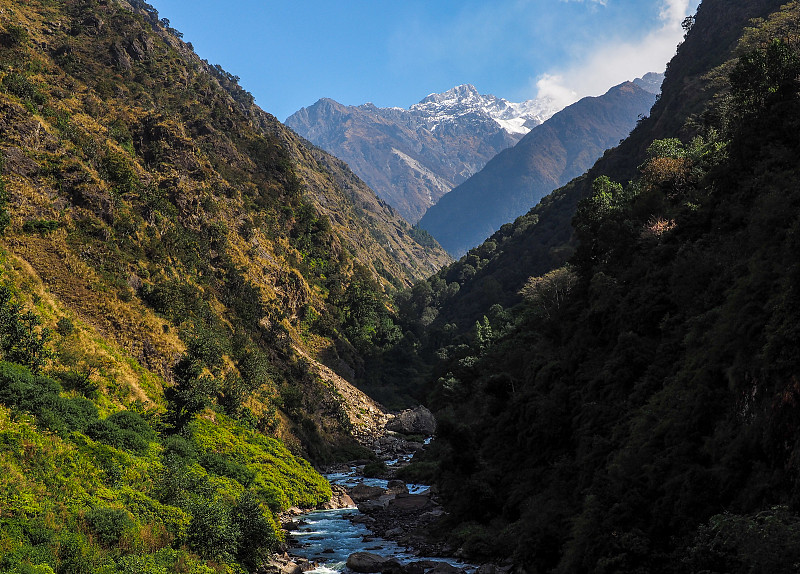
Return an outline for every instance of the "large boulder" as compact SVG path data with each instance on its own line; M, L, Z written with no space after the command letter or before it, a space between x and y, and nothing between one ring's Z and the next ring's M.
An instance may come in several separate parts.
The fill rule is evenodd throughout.
M402 494L408 494L409 492L407 484L403 480L394 480L388 481L386 493L395 495Z
M420 434L426 436L432 436L436 429L436 421L434 415L426 408L421 405L412 409L408 409L403 411L398 414L386 424L387 430L407 434Z
M372 573L381 572L382 569L391 559L379 555L367 552L356 552L348 557L346 564L349 569L355 572L367 574Z
M359 483L349 491L349 496L355 503L359 503L378 498L384 494L384 489L376 486L369 486L363 483Z
M323 503L318 506L319 509L330 510L334 509L351 508L355 507L356 505L354 501L349 495L346 489L339 485L332 485L332 496L330 500Z

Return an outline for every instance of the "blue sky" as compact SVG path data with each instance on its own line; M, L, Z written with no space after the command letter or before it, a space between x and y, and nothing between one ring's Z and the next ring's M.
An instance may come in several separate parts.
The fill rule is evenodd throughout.
M407 107L433 92L440 92L467 82L480 90L517 102L546 94L568 103L586 95L597 95L616 84L651 71L662 71L682 36L680 20L696 11L697 0L350 0L150 0L162 17L168 18L200 56L240 77L242 86L253 94L261 107L281 119L325 96L351 106L370 101L377 105Z

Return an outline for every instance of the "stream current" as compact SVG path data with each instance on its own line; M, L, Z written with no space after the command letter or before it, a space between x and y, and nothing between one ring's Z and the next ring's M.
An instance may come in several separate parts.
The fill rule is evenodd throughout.
M395 559L402 563L427 560L448 563L458 568L472 571L475 567L453 559L420 556L392 541L375 536L364 524L352 521L348 518L361 514L357 508L311 511L298 516L299 529L291 532L291 536L296 540L290 552L320 565L310 573L323 574L333 574L344 570L348 556L356 552L367 552ZM350 488L360 483L387 489L388 480L357 476L355 466L349 472L338 472L324 475L331 484L344 486ZM409 494L418 494L425 491L429 486L408 483Z

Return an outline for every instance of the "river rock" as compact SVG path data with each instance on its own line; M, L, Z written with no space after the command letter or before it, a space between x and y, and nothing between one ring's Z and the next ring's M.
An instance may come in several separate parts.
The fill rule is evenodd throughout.
M407 485L404 481L395 479L396 480L389 480L386 491L389 494L396 494L394 495L403 494L408 494L408 489Z
M355 572L362 573L370 573L381 572L382 566L389 562L388 558L375 554L367 552L356 552L348 557L346 564L349 569Z
M413 409L408 409L401 412L388 422L386 426L388 430L405 434L421 434L425 436L431 436L435 432L436 426L436 420L432 413L426 408L421 405Z
M365 514L370 514L368 513L385 510L394 497L391 495L384 495L376 499L369 500L359 503L357 507L359 511Z
M384 494L384 489L376 486L369 486L363 483L361 483L349 490L349 496L355 503L359 503L377 498Z
M436 566L436 562L429 560L420 561L412 562L406 565L406 570L407 574L425 574L425 572L430 570Z
M332 485L332 496L330 500L318 506L319 509L328 510L347 508L352 508L356 506L355 502L350 496L344 487L337 485Z
M303 570L302 570L301 566L294 562L290 561L283 566L280 570L281 574L302 574Z
M387 508L391 511L406 513L417 512L421 511L430 505L430 497L424 494L414 495L407 494L405 495L398 495L387 503Z
M381 570L381 574L406 574L405 568L398 560L394 559L390 559L382 565Z
M463 574L464 570L458 568L446 562L438 562L434 568L425 574Z

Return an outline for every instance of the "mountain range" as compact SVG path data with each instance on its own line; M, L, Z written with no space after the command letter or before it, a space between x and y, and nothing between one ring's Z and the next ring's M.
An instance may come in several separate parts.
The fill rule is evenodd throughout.
M514 146L501 152L493 158L477 173L445 195L425 213L419 223L452 255L459 256L486 239L502 225L525 213L547 194L583 173L608 149L616 145L630 133L639 119L648 113L656 99L655 93L647 90L660 83L658 75L652 74L646 78L657 80L647 83L641 79L617 85L601 96L584 98L560 111L533 129Z
M513 145L532 129L559 110L552 100L544 99L515 103L490 95L481 95L473 85L461 85L440 94L431 94L409 108L379 108L370 103L348 107L326 97L292 115L284 122L303 137L341 159L383 199L395 208L408 221L415 222L443 195L478 171L499 152Z

